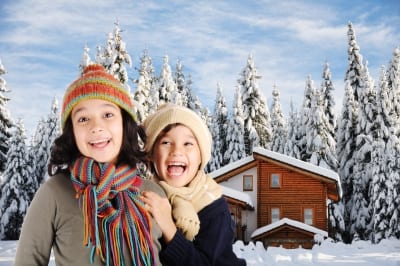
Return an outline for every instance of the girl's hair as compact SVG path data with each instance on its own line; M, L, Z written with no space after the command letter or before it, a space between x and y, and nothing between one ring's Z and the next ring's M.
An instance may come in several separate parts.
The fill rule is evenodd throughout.
M143 148L146 141L146 137L145 132L142 126L139 126L125 110L121 109L123 126L123 138L119 155L118 156L118 164L127 164L135 168L137 163L146 162L146 154ZM64 166L69 166L81 155L75 141L75 138L73 132L73 127L71 118L69 117L66 122L63 131L61 135L55 139L51 148L51 153L48 168L49 175L53 175L60 171L68 171L68 167ZM144 142L142 144L138 141Z

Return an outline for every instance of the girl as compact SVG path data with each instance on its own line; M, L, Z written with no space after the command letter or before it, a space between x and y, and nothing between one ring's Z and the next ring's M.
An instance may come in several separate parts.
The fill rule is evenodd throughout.
M136 163L144 161L145 153L140 149L138 138L145 140L144 130L137 126L130 97L123 85L112 76L106 73L101 65L90 65L84 70L83 75L69 86L64 96L61 113L62 135L56 139L52 148L49 169L50 178L37 191L25 217L16 253L15 265L48 265L51 249L53 249L56 265L159 265L158 255L160 247L158 240L162 235L158 226L153 226L150 216L139 197L140 191L144 189L152 191L158 195L165 195L161 188L152 182L141 179L136 173Z
M145 120L144 125L148 141L145 148L150 158L150 169L166 192L168 199L159 197L155 192L147 191L142 193L145 204L161 228L163 234L160 258L163 265L230 265L246 265L245 261L237 258L232 249L234 234L234 228L226 200L222 197L221 188L211 177L204 173L204 168L211 157L211 135L205 123L191 110L181 106L166 104Z

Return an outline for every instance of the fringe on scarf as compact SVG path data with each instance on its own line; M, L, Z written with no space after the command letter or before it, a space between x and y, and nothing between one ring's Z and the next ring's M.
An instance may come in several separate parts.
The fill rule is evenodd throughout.
M71 179L76 192L76 198L79 198L84 220L84 245L91 248L90 262L93 263L95 254L97 254L106 265L124 265L124 261L122 251L125 244L130 252L131 257L133 261L133 265L154 265L154 252L152 246L151 223L151 219L149 214L145 208L143 202L139 200L139 187L141 183L141 179L136 175L136 169L127 165L123 165L116 168L114 165L106 163L97 163L92 159L85 157L80 157L71 168Z

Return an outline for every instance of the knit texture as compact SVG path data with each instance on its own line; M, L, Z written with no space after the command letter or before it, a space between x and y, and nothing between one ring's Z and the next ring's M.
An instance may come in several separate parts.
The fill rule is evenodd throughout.
M198 171L197 175L192 180L187 187L173 187L169 185L164 181L160 181L160 184L165 191L172 207L172 212L177 228L181 229L187 239L192 241L198 233L200 228L200 222L197 213L217 199L221 197L222 193L222 188L208 175L202 171Z
M168 103L159 107L157 111L147 117L143 124L146 132L147 138L145 149L147 153L151 153L155 142L161 131L168 125L179 123L189 128L197 139L201 154L201 164L200 169L204 169L211 157L211 153L212 139L211 134L207 126L201 118L193 111L185 107Z
M95 64L91 64L85 68L81 77L73 82L67 89L64 96L61 114L61 124L63 129L67 120L73 108L79 103L85 100L92 99L99 99L109 101L117 105L129 113L136 122L137 120L133 108L133 104L130 96L127 90L122 83L121 83L111 75L107 73L103 66Z
M85 157L81 157L70 167L71 175L70 177L76 192L76 197L79 199L84 219L84 244L92 249L90 260L92 264L95 253L108 265L123 265L123 260L122 253L123 245L127 245L135 265L154 265L154 253L152 249L151 223L151 219L143 204L139 199L140 194L138 188L141 184L141 180L136 174L136 170L128 165L122 165L116 168L113 164L105 163L97 163L92 159Z

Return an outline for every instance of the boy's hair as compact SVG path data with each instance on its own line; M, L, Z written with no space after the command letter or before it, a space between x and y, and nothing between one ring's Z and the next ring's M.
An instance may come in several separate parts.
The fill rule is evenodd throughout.
M143 128L137 124L125 110L121 109L123 124L123 138L120 151L117 162L119 164L127 164L133 167L138 163L146 161L146 154L143 149L144 144L146 142L146 136ZM72 121L69 116L65 123L63 131L59 137L55 139L51 148L51 152L48 170L49 175L53 175L63 169L68 172L68 167L59 167L65 165L69 166L81 155L76 144L73 130ZM54 171L54 165L55 166L56 171ZM141 140L143 143L140 143Z

